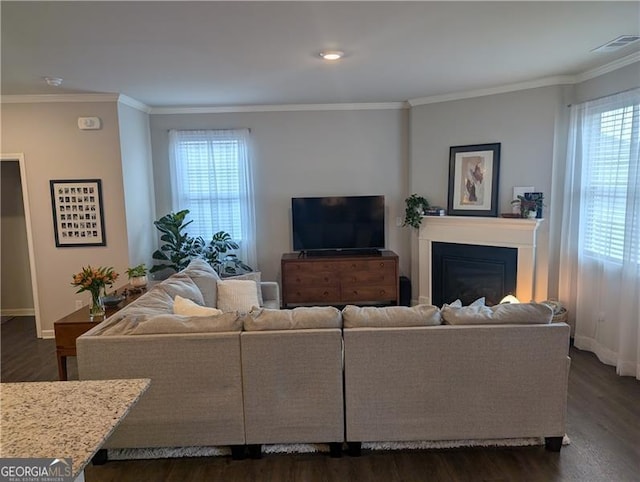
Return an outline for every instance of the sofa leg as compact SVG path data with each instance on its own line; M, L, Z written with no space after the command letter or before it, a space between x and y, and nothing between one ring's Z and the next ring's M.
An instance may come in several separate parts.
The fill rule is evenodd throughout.
M246 446L242 445L233 445L229 448L231 448L231 454L232 460L244 460L246 457Z
M560 452L562 447L562 445L563 437L545 437L545 446L546 450L554 452Z
M93 457L91 461L93 465L104 465L108 460L108 451L105 449L99 449Z
M347 450L349 455L354 457L358 457L361 456L361 442L347 442Z
M342 443L340 442L335 442L333 443L329 443L330 453L330 457L333 458L341 458L342 454Z
M248 445L248 453L250 458L253 459L260 459L262 458L261 445L259 444L254 444L252 445Z

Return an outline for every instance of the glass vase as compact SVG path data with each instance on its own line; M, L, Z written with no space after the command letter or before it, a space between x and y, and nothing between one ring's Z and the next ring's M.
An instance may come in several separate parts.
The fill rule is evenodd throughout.
M92 321L99 317L104 317L105 313L105 309L102 297L100 295L100 289L95 291L91 291L92 299L90 307L90 318Z

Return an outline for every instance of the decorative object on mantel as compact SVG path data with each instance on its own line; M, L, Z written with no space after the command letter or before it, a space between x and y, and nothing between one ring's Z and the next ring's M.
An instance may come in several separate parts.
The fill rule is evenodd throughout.
M75 180L50 180L50 186L56 247L105 246L106 242L101 185L101 179L79 179Z
M520 196L524 197L524 194L528 192L534 192L536 187L530 186L513 186L513 192L511 204L512 208L512 213L517 214L517 217L522 217L520 207Z
M107 286L111 286L119 276L112 267L104 267L92 268L90 265L82 268L82 271L74 275L71 285L79 288L76 293L87 291L91 293L92 300L90 307L90 318L92 321L95 317L104 316L105 312L105 308L101 294L105 290Z
M450 147L448 204L447 211L448 215L497 217L498 213L498 196L500 153L501 143L461 146Z
M126 270L131 286L135 288L141 288L146 287L148 281L146 264L142 263L134 267L131 267Z
M429 209L429 204L426 198L415 193L414 193L405 199L406 206L403 226L410 226L417 229L421 226L422 217L427 209Z
M514 199L510 204L519 206L520 213L519 217L533 219L535 218L540 219L542 218L542 212L544 204L544 195L540 192L533 193L526 193L523 195L518 195L518 199Z

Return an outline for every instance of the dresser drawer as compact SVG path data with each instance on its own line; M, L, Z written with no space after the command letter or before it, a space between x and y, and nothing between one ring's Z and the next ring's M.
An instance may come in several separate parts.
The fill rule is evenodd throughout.
M397 300L396 285L381 285L379 286L343 286L340 294L341 298L344 302L373 301L373 300L382 301Z
M395 273L396 267L395 261L381 259L371 260L362 259L364 260L351 260L337 263L339 271L342 273L348 273L356 271L373 271Z
M295 273L286 273L284 283L286 287L294 289L298 286L306 286L310 287L319 286L339 286L340 280L338 276L334 273L328 272L299 272Z
M340 278L342 285L358 284L371 285L394 285L396 278L395 269L390 270L383 270L379 271L375 270L369 271L359 271L345 272L341 273L341 278Z
M340 301L340 287L300 287L287 287L286 296L286 303L335 303Z

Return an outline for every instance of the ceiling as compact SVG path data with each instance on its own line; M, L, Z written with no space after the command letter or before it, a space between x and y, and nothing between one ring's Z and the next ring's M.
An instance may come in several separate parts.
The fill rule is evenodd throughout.
M623 34L640 34L640 2L480 2L303 2L183 2L17 2L1 1L1 93L6 94L120 93L153 107L232 106L299 104L396 102L495 87L556 76L580 74L640 51L640 41L614 52L596 53L593 49ZM323 49L343 49L347 54L340 62L328 63L316 55ZM64 81L60 88L46 85L43 76L63 77Z

